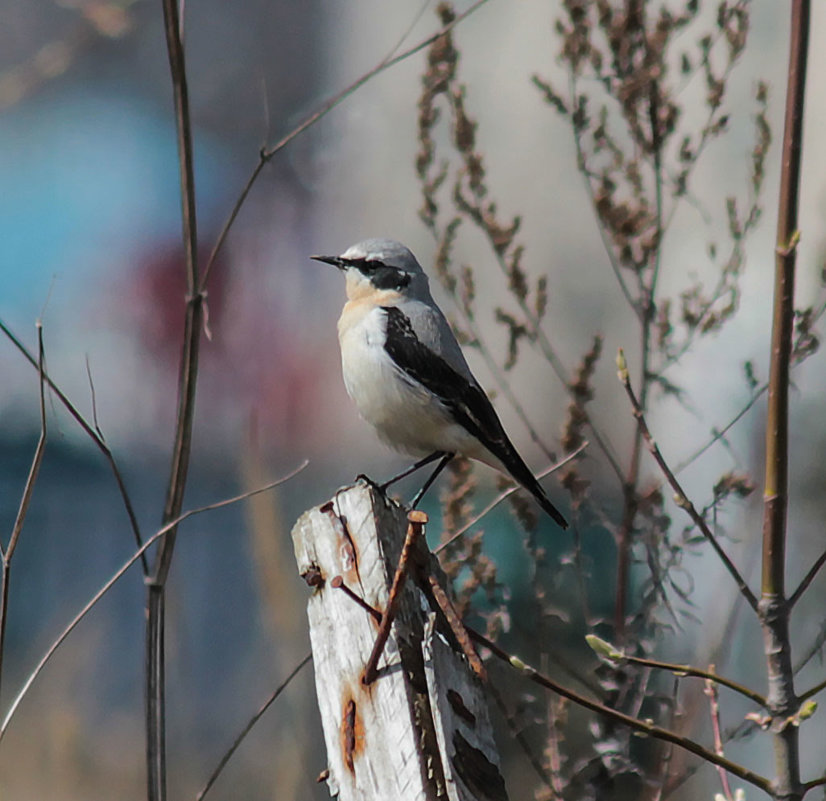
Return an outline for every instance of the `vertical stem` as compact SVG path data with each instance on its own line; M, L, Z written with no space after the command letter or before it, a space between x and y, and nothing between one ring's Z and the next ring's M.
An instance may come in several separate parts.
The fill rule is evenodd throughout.
M640 280L640 296L638 302L638 311L641 324L641 339L640 352L641 364L639 404L644 414L647 410L647 402L650 385L651 341L652 326L656 313L656 294L660 267L663 227L662 158L663 139L659 117L659 96L660 88L658 80L652 79L648 87L648 118L655 197L657 245L653 250L650 259L648 280ZM642 431L637 427L635 431L630 467L624 487L623 515L618 546L618 562L615 613L615 629L618 642L623 642L625 631L625 622L633 527L638 507L638 489L641 453L643 442ZM640 17L640 26L645 27L645 4L634 0L629 0L628 12Z
M655 80L649 88L649 114L655 195L657 246L653 251L650 264L650 277L647 284L642 282L638 308L641 325L641 341L640 406L644 414L647 410L647 400L650 387L651 338L652 326L656 312L656 293L661 261L661 250L663 234L662 147L658 115L659 101L659 86ZM618 559L615 613L615 628L617 640L620 644L624 640L630 558L633 528L638 506L637 492L643 436L640 427L636 427L630 466L623 489L623 513L618 544Z
M8 612L9 588L11 563L24 523L42 462L46 443L47 427L45 405L45 360L42 325L39 320L37 324L38 342L39 404L41 428L39 437L10 538L5 550L0 544L0 559L2 563L0 574L0 685L2 681L2 675Z
M190 119L184 54L177 0L163 0L165 29L174 96L182 207L182 221L187 281L186 313L182 355L179 370L177 418L172 463L163 516L164 525L180 516L189 466L199 354L200 334L203 323L203 294L198 274L195 192ZM145 642L147 755L147 796L150 801L164 801L166 793L165 714L165 655L164 648L165 586L173 555L177 529L175 525L161 540L151 575L147 578L147 625Z
M791 46L788 79L776 252L775 262L774 302L766 443L764 538L762 587L765 594L784 595L785 529L788 481L788 412L789 374L793 329L793 304L796 256L798 203L809 10L809 0L793 0Z
M772 714L776 771L774 794L775 799L802 799L803 791L800 781L798 727L787 721L797 711L798 701L794 690L789 625L790 607L785 598L785 555L788 496L788 416L789 376L794 320L794 289L801 151L810 5L809 0L792 0L790 48L778 220L766 444L762 565L762 590L760 608L768 675L768 705Z

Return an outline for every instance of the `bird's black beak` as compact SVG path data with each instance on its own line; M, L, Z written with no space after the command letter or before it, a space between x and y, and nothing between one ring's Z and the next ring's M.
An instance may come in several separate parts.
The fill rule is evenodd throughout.
M344 269L348 266L347 262L338 256L331 256L313 255L309 257L314 260L322 262L335 266L340 269Z

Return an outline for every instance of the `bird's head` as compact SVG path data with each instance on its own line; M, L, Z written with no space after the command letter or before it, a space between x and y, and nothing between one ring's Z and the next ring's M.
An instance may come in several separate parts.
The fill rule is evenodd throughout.
M383 299L391 300L396 297L423 299L429 297L428 279L415 257L408 248L396 241L387 239L368 239L351 246L339 256L311 256L312 259L336 266L345 274L348 299L355 300L380 293Z

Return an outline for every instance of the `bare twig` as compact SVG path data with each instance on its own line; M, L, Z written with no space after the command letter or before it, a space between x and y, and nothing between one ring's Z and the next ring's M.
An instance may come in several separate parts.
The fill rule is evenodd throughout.
M817 787L826 785L826 773L824 775L814 780L804 783L802 787L802 794L805 795L811 790Z
M529 680L583 707L645 735L674 744L700 757L705 761L723 768L734 775L750 783L766 792L770 792L772 784L770 780L724 757L688 738L669 730L656 726L651 720L641 720L621 712L574 692L541 673L518 658L509 654L489 639L472 629L468 628L471 637L499 658L509 664Z
M513 486L498 495L480 512L459 529L448 539L441 543L433 550L433 554L438 554L455 541L461 537L472 527L478 523L497 506L515 492L520 490L520 486ZM588 447L589 442L585 441L577 448L558 462L537 474L539 480L559 469L580 455Z
M42 461L46 442L47 428L45 406L44 351L42 325L38 320L37 326L38 340L39 402L40 414L40 433L11 534L5 550L0 543L0 557L2 557L2 572L0 576L0 681L2 678L2 672L8 611L9 588L11 563L28 510Z
M675 474L683 471L694 462L719 440L724 438L730 429L749 411L768 389L767 384L759 388L739 411L722 429L713 431L713 435L710 439L694 452L678 464L674 470Z
M541 322L535 313L528 305L525 299L517 296L515 299L530 327L530 332L532 339L537 345L559 380L568 393L572 394L570 378L559 355L542 327ZM603 453L607 461L621 482L623 478L622 469L617 458L613 447L608 437L593 420L587 410L583 410L584 422L590 428L592 437ZM495 260L504 275L508 276L508 267L502 255L496 250L495 243L491 242L493 248ZM489 235L490 231L484 231Z
M264 486L218 502L187 511L160 528L121 566L71 621L47 650L25 682L6 714L0 727L0 739L1 741L15 712L36 679L58 648L81 621L128 570L154 543L167 534L170 530L189 518L202 513L225 507L276 487L293 478L308 465L306 459L299 467L280 479Z
M250 175L220 233L207 262L202 278L200 288L204 289L218 253L222 247L231 228L253 185L265 166L274 156L294 139L326 115L375 76L403 61L427 47L453 28L484 4L488 0L477 0L469 8L432 35L394 57L387 57L352 83L326 101L314 112L272 146L261 150L258 163Z
M177 417L171 469L163 515L164 524L177 518L182 507L188 473L197 382L200 341L204 317L204 293L201 288L197 259L197 235L194 172L186 70L177 0L163 0L166 41L173 87L177 140L187 292L182 353L179 372ZM164 640L165 586L173 555L177 529L173 525L160 542L151 574L147 579L147 611L145 673L147 787L149 801L165 801L166 791Z
M86 371L89 384L92 407L92 419L94 424L95 430L102 439L104 437L98 422L97 411L97 405L95 388L91 370L89 358L87 353L85 360Z
M826 680L823 680L808 690L802 693L798 697L798 701L802 703L817 694L826 689Z
M793 607L805 592L820 570L826 562L826 551L824 551L810 568L806 575L789 598L787 604L789 608Z
M654 785L652 789L651 801L660 801L668 795L668 786L671 780L672 762L674 747L673 743L664 743L659 758L659 765ZM678 678L674 677L671 701L669 709L669 728L673 729L679 712L679 683Z
M489 683L486 690L494 700L506 724L511 735L524 754L529 764L541 782L547 787L553 789L553 778L549 770L547 770L538 757L534 754L532 745L527 738L523 729L511 713L506 704L504 699L494 683Z
M636 396L631 385L624 354L620 348L617 360L619 377L625 389L632 407L633 413L648 448L675 494L675 500L678 506L684 509L715 551L734 580L743 596L755 612L758 610L758 600L746 583L739 571L725 552L706 522L686 495L676 477L667 464L650 432Z
M822 655L822 651L826 642L826 620L822 620L818 631L813 640L809 642L806 648L803 652L796 660L793 668L795 675L799 674L812 659L817 655Z
M738 693L765 709L767 705L766 700L762 695L739 683L721 676L711 669L707 671L688 665L667 662L634 656L616 648L604 640L593 635L587 635L586 639L589 645L599 656L614 662L624 662L657 669L670 671L679 677L684 676L696 677L722 685Z
M172 0L164 0L164 16L168 51L174 91L182 206L182 220L187 290L185 330L179 380L178 408L172 466L164 512L164 523L178 516L182 504L188 470L198 366L199 347L203 316L203 296L199 289L200 284L198 271L194 173L192 163L192 147L186 74L177 3ZM175 532L173 527L161 545L153 571L152 583L164 584L171 561Z
M289 685L297 675L312 659L311 651L298 664L250 719L221 758L202 789L196 794L196 801L202 801L214 784L229 761L248 734L272 704Z
M718 692L713 675L714 671L714 665L710 665L709 670L710 676L706 679L704 692L709 699L709 703L715 752L720 756L724 756L723 742L721 732L719 702ZM722 767L718 766L717 768L726 801L734 801L727 773Z
M137 546L141 547L142 541L140 529L134 509L122 475L113 454L100 433L86 421L84 417L46 372L42 372L43 378L46 384L59 400L73 418L99 449L108 463L115 479L120 495L129 519L131 529ZM0 320L0 329L18 350L34 368L39 370L39 360L34 357L16 335ZM144 575L148 575L148 564L144 553L141 558Z

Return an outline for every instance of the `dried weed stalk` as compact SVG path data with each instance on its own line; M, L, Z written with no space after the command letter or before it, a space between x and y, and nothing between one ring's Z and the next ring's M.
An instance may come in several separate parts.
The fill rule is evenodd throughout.
M693 194L696 168L712 143L727 135L731 121L726 102L730 76L746 46L750 19L749 0L719 3L714 18L702 13L697 0L660 5L646 0L564 0L556 29L568 84L564 93L538 74L531 79L545 102L570 123L578 160L612 273L638 323L639 407L642 414L664 394L686 403L685 391L672 376L673 368L700 340L718 334L739 310L746 242L762 218L761 196L772 135L768 122L768 87L761 81L755 87L754 137L745 192L707 204ZM723 504L743 498L754 489L750 476L730 470L713 483L713 498L698 514L702 531L694 525L675 532L662 487L646 479L640 469L645 437L635 428L627 454L617 454L592 416L593 379L603 345L598 333L576 368L568 369L543 329L548 307L548 277L531 273L520 231L521 216L501 213L493 196L467 88L460 78L460 54L449 31L430 47L418 107L418 150L415 165L422 192L420 217L436 241L436 275L461 314L456 326L463 341L478 350L500 388L545 454L553 454L549 433L535 429L512 393L506 375L521 359L541 356L571 397L559 444L566 453L592 438L598 458L587 466L571 463L561 478L572 505L574 547L558 563L547 558L533 507L513 495L512 507L526 532L524 543L531 559L532 642L543 660L570 631L557 622L577 620L590 632L609 632L631 655L648 656L660 634L692 622L693 580L684 560L706 545L711 528L725 537L719 517ZM671 753L671 746L632 738L627 730L597 716L590 724L588 738L569 738L535 701L523 700L545 731L546 779L536 798L660 798L690 773ZM601 664L599 692L609 705L629 715L672 721L683 718L675 687L632 665ZM506 333L507 351L498 359L485 341L478 318L477 271L453 259L464 226L482 234L508 290L492 311ZM666 251L676 215L683 209L708 224L705 279L689 275L677 291L662 292L660 279L669 265ZM595 520L611 533L616 544L616 589L611 608L592 580L596 564L589 561ZM466 603L493 572L477 537L453 554L452 575L467 576L461 595ZM801 360L819 347L815 325L826 312L826 302L796 312L793 359ZM615 476L621 499L619 510L600 507L588 492L595 479L603 486ZM457 482L446 500L445 515L450 531L459 525L466 498ZM746 364L750 407L765 389ZM443 25L454 17L449 3L437 7ZM711 432L711 443L722 441L731 425ZM700 114L687 96L700 85ZM584 653L573 651L578 664L593 664Z

